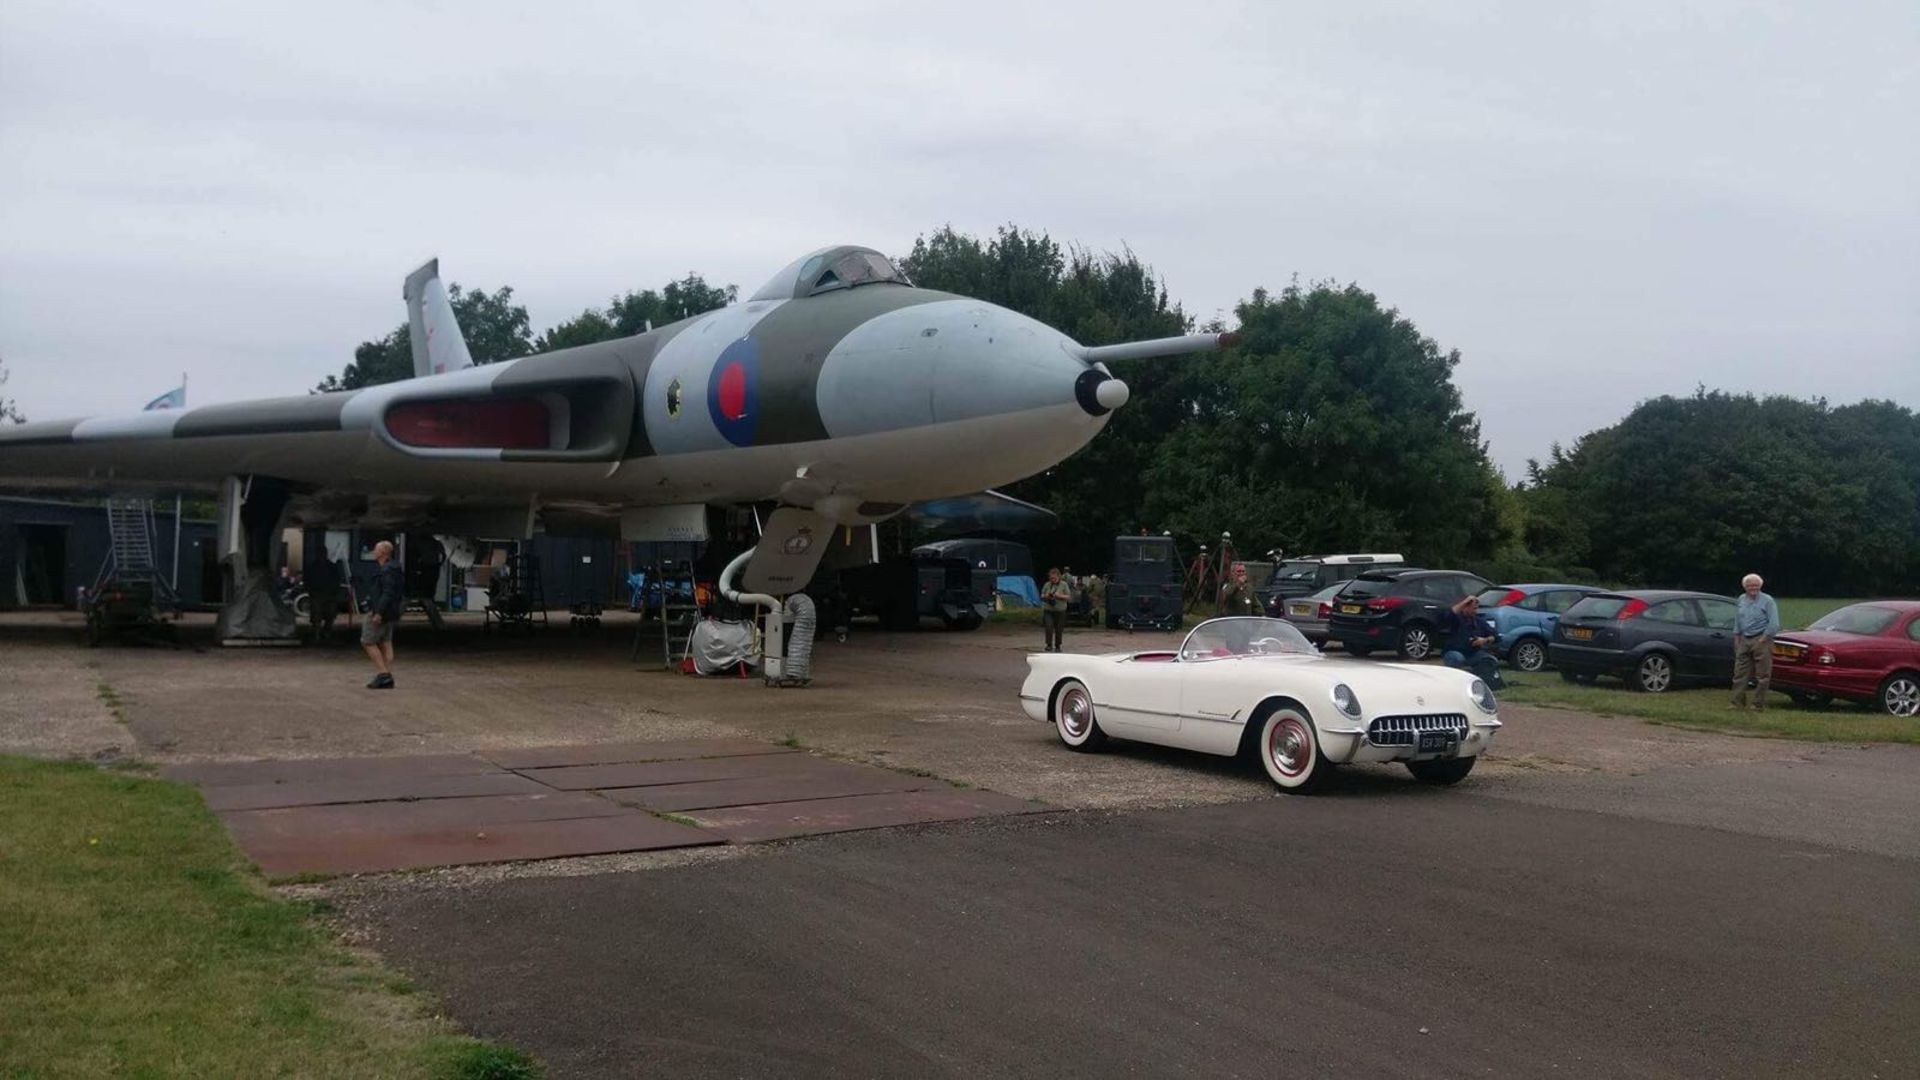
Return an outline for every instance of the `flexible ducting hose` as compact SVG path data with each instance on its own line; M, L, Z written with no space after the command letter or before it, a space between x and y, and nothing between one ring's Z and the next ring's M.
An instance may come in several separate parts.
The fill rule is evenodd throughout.
M803 593L795 593L786 600L785 609L791 618L792 624L787 637L787 652L782 681L795 681L805 684L811 680L811 657L817 625L816 609L813 601Z

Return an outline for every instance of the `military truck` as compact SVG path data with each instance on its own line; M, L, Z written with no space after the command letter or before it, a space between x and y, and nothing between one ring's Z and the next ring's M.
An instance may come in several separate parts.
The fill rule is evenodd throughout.
M840 587L852 616L875 616L887 630L908 630L917 627L923 617L938 618L947 629L970 630L980 627L991 608L991 592L982 598L973 569L965 559L918 555L883 559L877 563L845 569L840 573Z
M1180 625L1184 608L1182 570L1172 537L1143 535L1115 537L1113 567L1106 586L1107 628L1131 630L1141 628L1172 630Z

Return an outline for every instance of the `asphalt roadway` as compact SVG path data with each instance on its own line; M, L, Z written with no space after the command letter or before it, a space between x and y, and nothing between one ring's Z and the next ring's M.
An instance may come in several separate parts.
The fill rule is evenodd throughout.
M567 1076L1068 1076L1125 1075L1920 1076L1920 748L1737 738L1560 710L1508 707L1494 753L1457 789L1425 789L1396 768L1357 769L1314 798L1278 797L1255 766L1138 745L1074 755L1018 712L1012 697L1037 630L990 626L969 635L857 633L852 644L823 643L815 687L799 693L650 673L627 655L633 627L610 619L606 633L507 640L469 625L407 637L401 690L371 695L357 648L253 650L179 649L82 649L71 615L0 617L0 751L110 759L130 754L161 766L203 761L468 753L557 744L798 735L809 750L1041 801L1063 812L663 855L645 853L336 880L300 888L336 903L341 928L417 979L468 1029L513 1041ZM1158 640L1077 631L1078 650L1152 647Z
M1509 788L1432 790L1366 771L1324 795L1163 810L1072 813L815 839L723 861L629 873L509 880L460 888L376 888L340 896L346 913L387 957L438 994L464 1026L539 1053L560 1077L669 1076L1880 1076L1920 1076L1920 863L1896 836L1828 821L1830 842L1777 838L1777 821L1754 831L1683 820L1685 800L1638 799L1601 785L1549 786L1560 806ZM1825 815L1844 800L1805 797L1911 784L1920 755L1886 746L1804 768L1792 801ZM1710 789L1753 779L1695 771L1688 779Z

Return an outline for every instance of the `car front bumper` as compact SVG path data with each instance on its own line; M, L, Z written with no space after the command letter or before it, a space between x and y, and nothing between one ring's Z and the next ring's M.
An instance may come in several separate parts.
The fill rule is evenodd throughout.
M1330 762L1341 763L1369 762L1376 763L1442 760L1478 756L1488 751L1501 725L1497 718L1480 715L1469 719L1465 735L1444 749L1422 752L1416 742L1412 745L1397 745L1373 741L1366 729L1331 729L1318 731L1322 752Z

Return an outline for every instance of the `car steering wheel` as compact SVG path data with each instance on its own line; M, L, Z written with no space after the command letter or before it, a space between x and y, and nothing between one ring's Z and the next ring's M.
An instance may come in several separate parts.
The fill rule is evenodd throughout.
M1270 646L1275 651L1284 651L1285 643L1280 639L1268 637L1251 640L1249 644L1250 650L1255 654L1264 655Z

